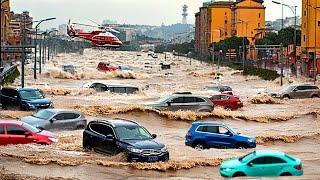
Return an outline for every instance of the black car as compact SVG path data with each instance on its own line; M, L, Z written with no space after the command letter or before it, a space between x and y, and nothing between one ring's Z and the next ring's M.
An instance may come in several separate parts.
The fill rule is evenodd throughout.
M45 98L44 94L38 89L36 88L14 88L6 87L1 89L0 94L0 103L2 104L2 108L6 109L6 108L10 107L14 108L18 108L21 110L37 110L42 109L53 108L53 105L50 99Z
M128 162L144 162L169 161L169 153L165 145L154 139L158 136L154 134L151 135L146 129L137 123L133 121L121 119L115 119L113 120L93 121L89 123L83 133L83 145L84 149L92 150L96 152L105 153L111 155L115 155L119 153L124 153L127 157Z

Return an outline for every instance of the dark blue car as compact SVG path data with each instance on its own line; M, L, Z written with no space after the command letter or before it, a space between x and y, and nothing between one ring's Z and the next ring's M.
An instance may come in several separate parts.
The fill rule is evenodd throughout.
M236 148L240 149L247 148L256 148L256 139L253 137L241 134L235 131L235 130L223 123L217 122L204 122L198 121L200 122L194 122L191 127L186 136L185 144L199 150L201 150L212 147L217 148Z
M50 99L45 98L44 94L38 89L36 88L14 88L6 87L1 89L0 94L0 103L2 104L2 108L9 108L9 107L13 108L17 108L23 110L37 110L42 109L53 108L53 105Z
M126 155L129 162L144 162L169 161L169 153L165 145L156 140L156 135L154 134L151 135L144 127L133 121L121 119L112 120L94 121L90 122L83 133L83 148L106 154L113 155L120 153L124 153Z

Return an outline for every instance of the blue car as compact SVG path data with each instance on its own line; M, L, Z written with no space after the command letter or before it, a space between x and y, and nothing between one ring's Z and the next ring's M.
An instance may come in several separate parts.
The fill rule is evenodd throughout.
M194 122L191 127L186 136L185 143L188 146L190 146L198 150L202 150L208 148L214 147L215 148L236 148L240 149L249 148L256 148L256 141L255 137L244 135L237 132L235 130L223 123L217 122L204 122L198 121L200 122Z
M50 99L45 98L44 94L38 89L36 88L15 88L5 87L1 89L0 94L0 103L2 104L2 108L6 109L7 108L17 108L21 110L33 111L42 109L53 108L53 105Z

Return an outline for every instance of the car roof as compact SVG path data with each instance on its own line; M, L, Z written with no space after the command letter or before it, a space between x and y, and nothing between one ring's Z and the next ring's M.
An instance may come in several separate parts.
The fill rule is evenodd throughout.
M18 91L27 90L25 91L34 90L39 90L37 88L31 87L26 87L24 88L19 88Z
M190 94L172 94L168 96L177 97L197 97L206 99L206 97L198 95Z
M80 113L74 110L62 109L45 109L43 110L49 111L53 113L63 112L67 112Z
M22 121L12 120L0 120L0 124L9 124L22 125L23 122Z
M116 118L115 119L101 120L93 121L91 122L96 122L109 124L113 126L113 127L122 126L141 126L136 122L131 120Z
M256 156L284 156L285 154L285 153L280 151L274 150L256 150L255 152Z
M194 125L222 125L226 126L226 124L221 122L211 121L198 121L191 123Z

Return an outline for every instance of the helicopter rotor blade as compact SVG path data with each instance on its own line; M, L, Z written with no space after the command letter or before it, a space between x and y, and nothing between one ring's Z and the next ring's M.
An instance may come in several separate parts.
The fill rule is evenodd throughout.
M100 28L98 26L85 24L79 23L73 23L71 24L84 26L91 27L93 27L98 28L96 27Z

